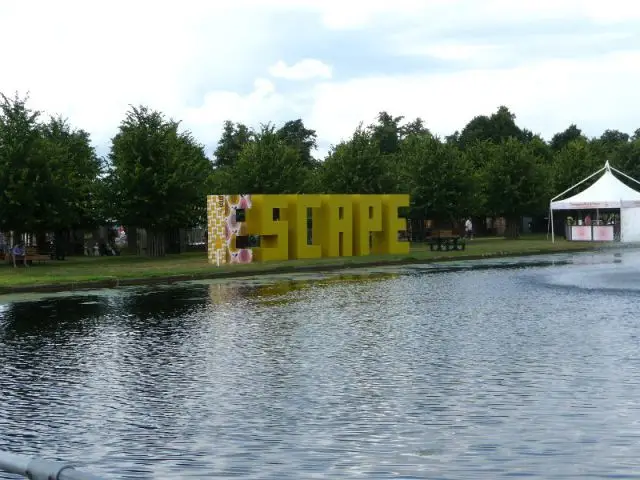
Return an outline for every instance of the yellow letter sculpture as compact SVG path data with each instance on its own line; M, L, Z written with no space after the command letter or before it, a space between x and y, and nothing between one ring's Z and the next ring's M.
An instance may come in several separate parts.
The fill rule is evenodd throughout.
M409 207L409 195L256 195L245 194L241 195L211 195L207 197L208 227L208 259L211 264L222 265L226 263L250 263L254 261L282 261L290 259L308 259L326 257L364 256L370 254L407 254L411 248L409 242L399 240L399 232L406 229L405 219L399 217L399 207ZM311 217L311 233L308 222Z
M321 240L323 257L331 257L352 256L353 244L352 232L353 228L352 219L352 199L350 195L322 195L321 220L320 224L314 224L314 233L319 233Z
M288 229L287 214L288 202L287 195L252 195L252 215L247 217L247 229L249 234L260 235L260 246L254 249L256 261L276 261L289 259L288 242Z
M364 256L369 254L371 250L370 245L370 237L372 237L374 250L382 243L381 233L382 231L382 195L353 195L353 226L354 256Z
M308 215L308 209L312 210L312 230L316 232L320 231L321 226L320 210L322 199L320 195L288 195L288 202L289 242L289 253L291 259L303 259L320 258L322 254L320 244L320 240L312 231L312 244L308 245L308 229L307 225Z
M405 220L399 217L398 212L399 207L409 207L409 195L405 194L397 194L393 195L383 195L382 200L382 241L376 252L387 254L408 254L410 250L410 246L409 242L403 241L399 241L398 236L399 232L406 229Z

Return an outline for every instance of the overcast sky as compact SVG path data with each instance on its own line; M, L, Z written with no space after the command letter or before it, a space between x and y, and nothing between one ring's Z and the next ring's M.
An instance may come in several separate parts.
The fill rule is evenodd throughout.
M422 117L431 130L443 136L463 127L474 115L491 113L503 103L517 115L519 124L547 137L575 123L593 137L609 127L632 133L640 125L640 3L629 0L275 0L145 1L0 0L0 91L6 94L30 92L32 107L68 117L73 124L89 131L100 153L105 153L129 104L145 104L183 122L211 152L217 141L225 118L255 126L263 122L302 118L307 126L317 130L323 154L329 145L349 136L360 121L370 124L381 109L409 118Z

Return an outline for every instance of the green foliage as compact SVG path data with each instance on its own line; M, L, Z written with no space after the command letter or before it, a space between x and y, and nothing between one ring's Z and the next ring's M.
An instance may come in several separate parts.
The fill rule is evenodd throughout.
M378 120L377 124L370 125L369 130L373 139L377 145L381 154L391 154L396 153L399 149L402 131L400 123L405 117L401 116L395 117L384 111L378 114Z
M577 140L586 140L586 138L581 131L574 123L565 130L554 135L551 140L550 146L553 151L558 152L566 146L571 142Z
M0 223L2 230L37 231L42 228L43 216L40 211L45 205L46 187L50 176L50 172L42 155L40 134L38 121L40 112L30 110L26 104L28 98L21 98L16 94L13 99L2 95L0 99Z
M633 177L640 178L640 128L631 134L608 129L598 138L588 139L575 124L546 141L536 133L517 126L515 115L503 106L490 115L475 116L466 126L441 140L432 134L421 118L404 123L404 117L381 111L373 125L357 127L351 137L332 147L324 161L313 158L317 145L317 132L304 126L302 118L285 122L278 128L270 123L255 131L240 123L225 122L212 162L207 159L203 148L189 132L180 131L178 123L147 107L130 108L113 139L108 163L97 157L87 132L73 127L65 119L54 117L44 122L17 93L12 99L0 94L0 230L39 233L96 226L110 220L152 231L155 243L162 231L204 223L207 194L223 193L410 193L414 215L454 224L467 216L505 216L512 227L522 215L545 214L550 198L602 167L605 160Z
M239 123L235 124L227 119L224 123L222 136L214 153L214 162L217 167L229 167L234 165L243 147L248 143L251 138L251 132L247 126Z
M291 193L301 193L308 191L312 174L312 168L304 157L298 146L293 146L276 131L272 124L263 125L259 132L253 134L251 140L243 147L235 164L226 172L229 185L233 187L233 192L262 194Z
M0 230L39 233L86 226L94 224L97 218L96 185L101 166L86 132L73 129L63 118L51 118L49 122L44 124L39 121L40 113L27 107L28 98L20 98L17 94L12 98L0 94Z
M431 133L425 125L424 120L419 117L414 120L404 125L399 129L403 137L411 135L431 135Z
M532 135L527 141L534 155L540 159L544 163L548 165L552 164L554 160L554 153L550 146L538 135Z
M578 137L564 146L555 156L555 160L553 166L553 176L556 189L558 194L587 177L603 166L604 162L602 156L597 153L593 145L582 137ZM583 185L588 186L589 182Z
M608 157L610 161L614 166L633 178L638 179L640 178L640 138L636 138L630 141L618 144L616 148L608 153ZM636 182L627 182L633 189L640 189L640 187ZM620 179L626 181L625 177Z
M47 226L55 231L66 228L98 226L105 212L100 211L100 186L99 176L102 170L102 165L91 144L89 134L82 130L74 130L64 118L51 118L49 122L41 126L42 149L50 175L48 184L47 213Z
M482 212L482 193L480 189L480 175L468 158L455 146L441 142L430 135L421 135L411 135L404 140L401 149L401 156L404 162L405 182L411 195L413 213L438 220L454 222L465 216Z
M315 130L307 129L301 119L286 122L277 132L278 137L287 145L297 151L303 164L310 168L314 166L315 162L312 156L312 152L317 148L317 135Z
M393 156L382 153L379 144L379 140L371 130L365 130L360 126L349 140L333 147L323 164L320 174L321 182L326 193L332 193L353 194L357 193L370 194L390 193L397 189L397 185L393 185L394 171L391 167L394 163Z
M526 214L539 214L545 212L550 198L553 192L550 182L551 176L551 169L536 156L530 144L520 142L514 138L510 138L499 145L494 145L490 147L491 154L484 173L485 182L486 212L496 216L503 216L510 220L515 220L519 217Z
M515 115L509 111L507 107L501 106L496 112L490 116L483 115L474 117L457 136L450 140L457 140L458 145L463 149L480 141L490 141L496 143L500 143L510 138L514 138L523 141L527 140L528 135L515 124Z
M229 194L233 194L237 193L236 186L234 185L233 168L231 167L218 167L210 174L207 180L208 190L208 194L214 194L218 195Z
M605 150L609 153L616 151L621 146L627 144L631 138L628 134L621 132L617 130L606 130L597 141Z
M179 132L179 122L165 119L161 113L142 106L130 108L120 126L119 131L113 139L110 155L112 166L109 179L110 193L113 197L113 216L126 225L133 225L155 231L201 224L206 214L207 179L211 178L212 164L206 157L202 146L187 132Z

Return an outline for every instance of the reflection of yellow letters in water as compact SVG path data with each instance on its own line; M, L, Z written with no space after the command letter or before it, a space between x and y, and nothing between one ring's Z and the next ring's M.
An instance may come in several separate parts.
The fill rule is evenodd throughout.
M319 240L317 237L322 227L320 217L321 195L288 195L288 202L289 245L289 259L303 259L320 258L322 254ZM308 237L307 220L309 207L312 211L312 218L313 232L312 236L313 244L309 246L307 241Z
M289 259L288 242L288 231L287 212L288 202L287 195L251 195L252 207L247 216L247 233L260 236L260 248L253 248L254 258L258 261L272 261L285 260Z
M405 241L398 241L398 232L406 230L406 221L397 214L400 207L409 207L409 194L395 194L393 195L382 195L382 233L380 246L374 250L375 253L392 254L408 254L410 250L410 243Z
M352 215L352 195L322 195L322 205L319 226L314 221L314 233L320 230L319 234L321 239L323 257L328 257L351 256L353 244L352 232L353 228Z
M353 239L354 249L353 254L356 256L362 256L369 255L370 251L370 234L373 238L373 245L374 249L383 242L381 238L382 224L382 195L353 195Z

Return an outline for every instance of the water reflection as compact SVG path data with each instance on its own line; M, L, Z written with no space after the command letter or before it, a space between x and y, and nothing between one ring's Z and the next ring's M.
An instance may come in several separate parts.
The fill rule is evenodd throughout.
M538 266L503 260L435 266L402 267L369 275L298 276L272 283L243 279L150 289L138 289L7 304L0 313L0 352L4 361L0 383L0 448L82 461L95 472L115 478L458 478L501 478L511 476L542 478L628 477L636 475L640 450L640 388L637 314L640 296L609 291L612 281L633 291L640 266L640 255L627 250L618 256L612 253L542 258Z
M71 331L75 334L82 335L89 333L85 330L91 328L93 322L85 322L87 318L97 319L104 314L106 307L106 302L99 298L85 299L81 302L76 298L63 298L54 300L45 300L40 302L16 303L5 306L0 324L4 341L8 342L15 341L30 341L40 344L55 339L64 340Z

